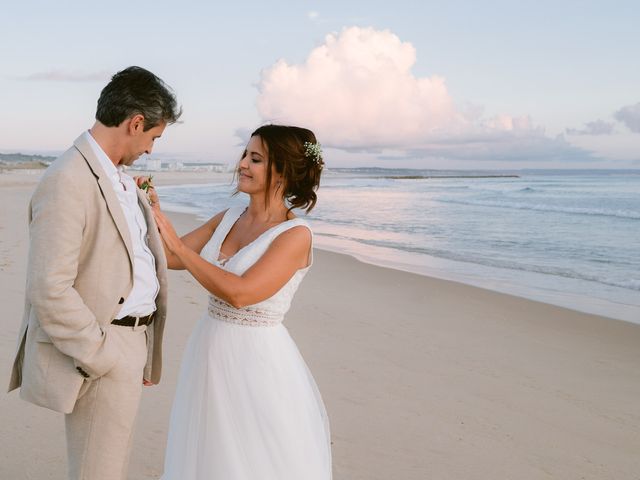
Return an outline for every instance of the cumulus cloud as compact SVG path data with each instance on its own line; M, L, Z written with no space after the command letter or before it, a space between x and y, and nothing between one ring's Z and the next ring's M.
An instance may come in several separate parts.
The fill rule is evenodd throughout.
M402 150L408 154L458 156L472 150L479 159L512 153L516 159L519 148L535 147L536 153L548 155L555 148L559 155L572 150L584 156L584 151L573 148L563 139L549 139L543 129L534 125L528 116L500 115L485 119L482 107L468 104L461 108L457 107L448 91L444 77L438 76L416 77L411 70L416 61L416 50L411 43L402 41L390 31L370 28L351 27L326 36L323 44L313 49L303 64L290 64L282 59L262 72L258 88L257 109L264 122L301 124L314 129L324 145L346 150L377 152L390 149Z
M454 121L456 115L443 78L435 76L428 78L416 78L409 72L417 57L414 47L390 32L354 27L344 30L340 35L330 34L325 39L325 43L312 51L303 65L289 65L283 59L263 72L259 86L258 111L265 120L288 121L309 125L322 132L326 142L343 147L398 145L417 139L426 132L433 132Z
M613 133L614 129L614 123L605 121L599 119L591 122L586 123L584 129L579 129L567 128L565 132L569 135L609 135Z
M92 72L71 72L59 70L49 70L51 71L37 72L26 76L18 77L20 80L31 81L67 82L88 82L105 81L110 79L112 74L109 72L104 71Z
M633 132L636 133L640 133L640 101L638 104L626 106L617 111L614 115L615 119L623 123Z

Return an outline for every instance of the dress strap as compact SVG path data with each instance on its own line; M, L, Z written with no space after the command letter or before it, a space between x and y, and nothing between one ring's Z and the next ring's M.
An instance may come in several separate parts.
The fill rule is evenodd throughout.
M235 223L245 210L247 206L240 205L235 206L231 206L225 213L220 223L214 232L212 238L212 245L210 253L211 258L215 261L219 258L221 245Z
M304 226L310 231L311 235L311 244L309 256L309 263L306 268L310 267L313 262L313 232L310 226L307 221L301 218L297 217L296 218L283 222L275 227L270 231L269 240L268 238L270 244L278 236L288 230L295 227L300 226Z

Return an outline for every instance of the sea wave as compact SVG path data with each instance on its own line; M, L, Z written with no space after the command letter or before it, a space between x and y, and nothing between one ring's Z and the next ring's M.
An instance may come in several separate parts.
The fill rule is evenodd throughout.
M394 249L443 259L489 267L550 275L571 279L597 283L603 285L636 291L640 291L640 278L623 280L607 277L600 277L579 272L572 269L521 263L501 259L480 257L476 252L472 255L446 250L421 247L413 247L382 240L365 239L328 233L316 233L319 235L352 241L368 245Z
M562 213L574 215L586 215L595 216L614 217L628 219L640 219L640 212L632 210L612 210L592 208L572 207L563 207L544 204L530 204L515 202L510 202L486 200L464 200L444 198L436 198L435 201L442 203L458 204L463 205L492 207L510 209L525 210L547 212Z

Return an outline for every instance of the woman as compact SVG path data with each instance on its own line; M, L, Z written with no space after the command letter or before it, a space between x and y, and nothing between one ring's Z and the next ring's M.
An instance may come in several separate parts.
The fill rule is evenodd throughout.
M165 244L169 268L188 270L210 293L208 310L194 329L185 351L171 416L163 480L326 480L331 478L331 458L328 419L317 387L305 363L282 321L296 290L312 263L312 233L307 223L292 214L292 208L312 210L323 164L320 148L312 131L296 127L266 125L254 131L239 163L237 190L249 195L249 207L233 207L218 214L198 229L180 238L159 208L155 209L156 220Z

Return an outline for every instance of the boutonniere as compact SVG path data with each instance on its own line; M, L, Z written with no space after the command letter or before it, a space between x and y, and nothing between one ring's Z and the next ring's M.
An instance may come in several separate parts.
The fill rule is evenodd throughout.
M146 180L140 185L140 189L144 191L148 202L151 207L153 204L150 193L150 189L151 189L155 188L152 182L153 176L149 176L147 180Z

